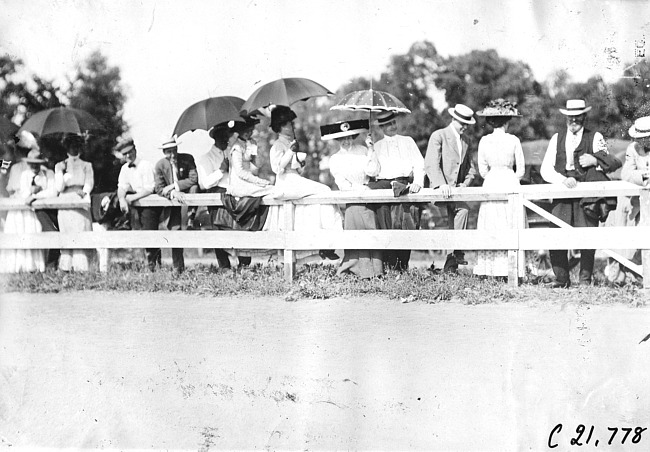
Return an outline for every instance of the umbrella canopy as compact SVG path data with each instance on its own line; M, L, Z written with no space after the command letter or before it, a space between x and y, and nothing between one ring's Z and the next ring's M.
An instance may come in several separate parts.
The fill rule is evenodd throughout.
M4 116L0 116L0 142L5 142L14 137L16 133L19 129L19 127L7 118Z
M257 110L268 106L272 104L277 105L290 106L296 102L309 99L313 97L319 97L333 94L328 89L314 81L304 78L281 78L260 87L248 98L242 107L242 112L248 115L252 114Z
M207 130L217 124L231 121L244 122L244 119L240 116L240 112L244 103L243 99L233 96L221 96L208 98L193 104L184 111L179 118L173 132L173 135L179 136L186 132L198 129Z
M83 110L67 107L57 107L38 112L31 116L21 127L20 131L24 130L35 133L42 136L59 133L67 133L80 135L89 130L99 130L103 128L99 122L91 115Z
M360 111L375 112L390 111L398 113L412 113L401 101L391 94L386 92L370 89L368 90L355 91L346 95L336 104L329 109L333 110Z

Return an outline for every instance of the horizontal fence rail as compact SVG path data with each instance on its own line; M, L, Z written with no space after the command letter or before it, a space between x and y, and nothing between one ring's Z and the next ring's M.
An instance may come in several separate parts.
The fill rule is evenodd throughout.
M446 198L437 189L422 189L419 193L394 197L392 190L369 190L350 192L335 191L289 200L264 197L262 204L287 206L283 231L242 231L99 231L72 233L44 232L37 234L0 234L0 249L82 249L151 248L210 248L284 250L285 275L292 280L295 270L295 251L328 249L509 250L511 270L509 280L513 286L517 284L516 269L523 267L523 252L527 250L552 249L642 249L643 262L650 262L650 189L621 181L580 183L575 189L569 189L561 185L534 185L522 186L514 193L475 187L455 189L452 197ZM348 204L409 203L437 204L456 201L471 202L494 201L508 201L515 215L510 230L427 230L409 231L395 230L293 231L293 211L298 205L327 204L344 205ZM620 227L582 228L540 228L526 229L524 215L525 208L545 213L529 201L590 197L613 197L618 196L641 196L641 225L635 228ZM0 199L0 210L35 209L91 209L88 201L53 198L37 200L30 207L16 199ZM220 194L186 194L187 206L209 206L222 205ZM155 195L150 195L133 204L137 206L159 207L178 206L183 204ZM650 288L650 265L646 264L640 271L644 277L644 287Z

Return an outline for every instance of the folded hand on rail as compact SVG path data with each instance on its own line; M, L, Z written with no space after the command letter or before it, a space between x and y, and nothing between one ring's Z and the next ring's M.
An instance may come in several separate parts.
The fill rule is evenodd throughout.
M411 183L409 186L409 193L415 193L419 192L422 187L419 184L415 183Z
M185 193L175 190L173 190L170 195L171 199L175 199L179 201L181 204L185 204L186 202L186 198Z
M577 182L575 178L571 177L567 177L563 182L564 185L568 188L574 188L577 186Z
M438 187L444 197L447 198L451 197L451 188L448 184L444 184Z

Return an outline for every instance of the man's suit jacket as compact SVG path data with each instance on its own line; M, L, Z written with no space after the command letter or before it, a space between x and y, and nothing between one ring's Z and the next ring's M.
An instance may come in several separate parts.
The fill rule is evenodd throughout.
M178 154L177 158L178 178L178 184L181 192L188 192L191 187L198 184L198 175L193 157L189 154ZM163 158L156 163L154 170L155 178L155 193L162 196L162 192L164 187L173 183L172 165L168 159Z
M451 124L443 129L436 130L430 137L424 161L425 166L425 170L429 179L431 188L436 188L442 185L446 184L454 187L461 183L465 183L469 187L476 174L476 170L471 158L471 154L468 151L468 141L461 135L462 150L459 154L456 136Z

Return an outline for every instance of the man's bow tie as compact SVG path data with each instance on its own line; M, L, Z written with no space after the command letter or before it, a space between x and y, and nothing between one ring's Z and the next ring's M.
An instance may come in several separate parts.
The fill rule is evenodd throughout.
M132 163L128 164L128 167L131 168L135 168L136 166L136 164L135 163Z

